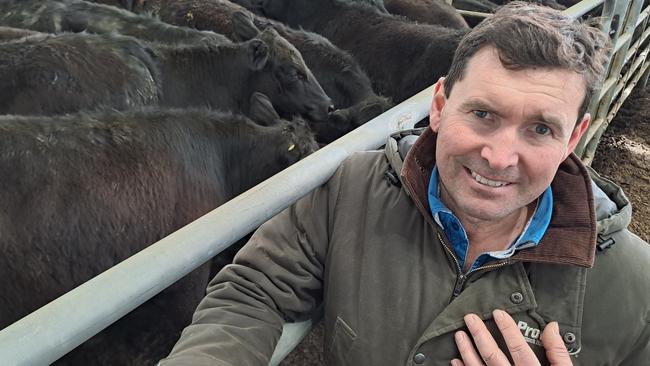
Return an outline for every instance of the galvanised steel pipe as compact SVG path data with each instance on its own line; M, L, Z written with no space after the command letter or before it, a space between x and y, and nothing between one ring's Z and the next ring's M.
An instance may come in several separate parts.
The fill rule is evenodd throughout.
M605 2L605 0L584 0L570 7L563 11L563 13L575 19L576 19L582 16Z
M389 135L397 131L410 128L416 123L427 116L433 91L431 86L341 138L152 245L39 309L0 332L0 358L2 365L45 365L50 364L211 258L283 209L326 181L345 158L354 152L375 149L383 145Z

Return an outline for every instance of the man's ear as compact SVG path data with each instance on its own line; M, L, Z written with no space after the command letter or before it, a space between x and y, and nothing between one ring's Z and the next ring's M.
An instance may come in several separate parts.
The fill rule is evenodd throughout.
M564 157L566 159L574 150L582 137L587 130L590 124L591 116L589 113L585 113L581 121L577 124L573 130L569 140L566 153Z
M434 94L432 100L431 107L430 105L429 122L430 128L435 132L437 132L439 128L441 120L441 115L446 102L446 98L444 90L444 82L445 78L441 77L436 83L434 89Z

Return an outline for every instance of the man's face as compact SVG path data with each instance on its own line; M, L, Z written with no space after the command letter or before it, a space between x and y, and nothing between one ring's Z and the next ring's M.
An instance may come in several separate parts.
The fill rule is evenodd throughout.
M430 126L437 134L436 162L441 182L441 199L459 218L477 221L494 221L521 214L521 210L535 200L550 184L560 163L573 151L589 122L588 114L576 127L578 110L585 93L584 81L579 74L566 70L541 68L514 71L503 68L494 47L484 47L469 60L463 79L454 85L449 98L445 98L442 86L435 93L430 114Z

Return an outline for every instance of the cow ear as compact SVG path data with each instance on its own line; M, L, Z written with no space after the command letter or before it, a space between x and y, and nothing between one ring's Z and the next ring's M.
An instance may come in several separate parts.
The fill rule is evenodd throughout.
M242 11L235 11L232 16L233 38L237 41L241 42L249 40L257 36L260 32L258 28L254 24L252 19L250 15Z
M265 126L270 126L276 124L280 119L280 117L274 108L269 98L264 94L258 92L254 92L250 99L250 109L249 114L252 119L259 124Z
M258 71L264 68L268 60L269 56L269 49L266 43L258 39L254 39L248 42L248 55L250 63L250 66L252 70Z

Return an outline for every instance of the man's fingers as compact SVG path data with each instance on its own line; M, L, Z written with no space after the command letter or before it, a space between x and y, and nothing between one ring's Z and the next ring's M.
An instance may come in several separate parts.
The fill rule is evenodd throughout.
M462 364L455 363L454 366L460 365L471 366L479 366L484 364L482 360L476 351L472 342L467 334L463 331L457 331L454 336L458 349L462 359Z
M546 326L541 335L541 340L544 346L547 358L552 366L571 366L572 362L569 354L559 332L559 327L557 322L551 322Z
M481 319L474 314L467 314L464 319L472 338L462 331L455 332L455 338L462 360L455 359L451 361L451 366L480 366L484 365L491 366L510 366L509 360L499 348L496 342ZM501 310L495 310L493 314L495 322L505 341L515 365L528 366L539 366L540 362L526 342L517 325L510 315ZM541 335L541 340L545 348L547 357L552 366L571 366L572 362L559 331L557 322L551 322L545 328Z
M461 360L457 359L452 359L451 362L451 366L465 366L463 362Z
M481 319L476 314L467 314L464 318L466 324L471 334L475 344L481 357L487 366L493 366L510 365L509 361L500 349L492 336ZM471 365L463 358L463 360L467 366Z
M525 365L529 366L540 365L539 361L532 350L526 342L517 325L509 314L501 310L493 310L493 316L497 326L502 334L515 365Z

